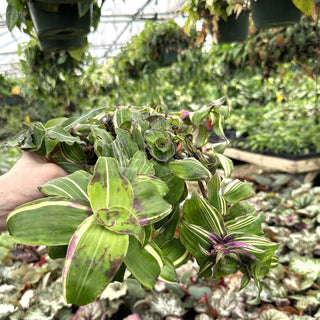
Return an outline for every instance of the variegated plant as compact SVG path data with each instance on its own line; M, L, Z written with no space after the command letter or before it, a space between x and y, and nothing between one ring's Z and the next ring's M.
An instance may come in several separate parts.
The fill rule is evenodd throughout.
M229 110L220 100L195 112L184 111L173 114L166 114L160 109L130 107L91 109L80 117L52 119L45 124L35 123L20 135L17 141L23 149L39 153L54 161L69 172L68 176L53 180L40 187L45 197L39 200L22 205L10 213L7 222L10 233L17 243L49 246L49 256L54 257L65 257L63 276L64 294L67 302L79 305L85 305L97 299L109 282L116 280L121 281L127 269L146 288L152 289L159 277L167 281L176 282L175 269L192 256L196 258L200 268L200 275L217 278L240 270L244 274L243 287L253 278L259 286L260 280L274 264L276 245L260 235L263 217L256 214L254 208L242 200L250 197L253 191L250 183L228 178L233 169L232 161L222 154L228 141L208 147L209 131L203 124L208 117L213 121L213 130L220 138L224 138L223 121ZM187 181L198 181L198 186L188 199L189 190ZM215 171L220 167L224 172L223 180Z

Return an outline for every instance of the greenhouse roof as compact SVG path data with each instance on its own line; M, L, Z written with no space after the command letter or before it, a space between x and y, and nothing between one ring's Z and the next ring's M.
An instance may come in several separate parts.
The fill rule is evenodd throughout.
M182 6L183 0L137 0L133 1L113 0L105 0L102 9L102 13L99 25L96 31L89 33L88 38L90 45L90 53L97 58L98 62L103 63L105 59L116 54L125 43L134 35L142 31L146 20L156 20L161 21L177 17L179 10ZM0 0L0 73L9 76L19 74L19 57L17 53L18 45L28 41L30 37L16 28L11 33L7 28L5 18L6 14L7 0Z

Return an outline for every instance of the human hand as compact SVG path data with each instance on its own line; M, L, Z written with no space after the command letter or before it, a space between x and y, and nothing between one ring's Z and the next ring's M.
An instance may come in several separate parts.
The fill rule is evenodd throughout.
M43 194L38 189L39 186L53 179L67 175L67 172L54 163L49 163L47 159L33 152L25 152L22 156L10 170L10 171L0 177L0 230L6 230L6 220L8 213L18 206L23 204L43 197Z

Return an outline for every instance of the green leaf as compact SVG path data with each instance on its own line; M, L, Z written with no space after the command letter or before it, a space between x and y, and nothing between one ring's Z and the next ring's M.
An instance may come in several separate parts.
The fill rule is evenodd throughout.
M183 246L180 240L176 238L173 238L167 242L161 247L164 257L168 258L173 264L175 268L179 267L187 261L189 257L189 253L187 249Z
M48 138L59 141L60 142L64 142L69 145L73 145L75 143L79 144L83 144L83 143L79 137L75 136L73 136L63 128L60 126L57 125L47 130L47 134L46 134Z
M190 112L189 116L192 123L195 127L199 126L200 124L204 122L204 121L208 116L211 110L211 109L206 106L205 106L200 109L194 112Z
M63 272L64 296L67 302L78 305L86 305L96 300L114 276L121 265L127 252L129 240L128 235L121 235L108 230L103 226L97 223L94 216L89 216L79 227L72 238L70 242L64 267Z
M164 163L162 164L158 162L153 164L156 172L156 176L166 183L167 186L169 190L164 198L166 201L172 204L175 204L183 200L180 199L183 197L186 188L184 180L180 178L175 175L174 176L169 168L169 167L168 163Z
M17 9L15 5L9 3L7 4L6 13L6 21L7 27L9 31L13 31L12 30L15 26L19 19L19 14Z
M66 197L72 199L83 199L89 201L89 198L87 192L88 185L92 177L92 175L85 171L79 170L65 177L58 178L50 181L41 186L39 189L41 192L48 196L59 196Z
M138 145L133 140L129 132L125 130L119 128L115 128L115 129L117 136L115 140L111 144L113 152L114 158L118 160L119 166L123 167L127 167L130 160L138 150Z
M149 148L149 150L152 156L159 161L167 161L172 158L175 153L175 148L172 141L171 137L168 132L160 130L161 129L154 129L150 130L147 130L144 135L145 141L146 141Z
M142 175L137 175L136 177L136 181L147 181L151 183L156 189L163 198L168 192L168 187L166 183L160 179L154 176Z
M23 205L12 211L8 217L7 222L8 228L15 242L24 244L43 245L63 245L68 243L74 232L82 221L92 214L92 211L87 202L80 200L67 200L55 197L53 198L45 198Z
M230 203L236 203L242 200L244 200L252 196L253 194L253 188L251 183L245 181L243 182L237 179L234 180L226 179L223 181L222 188L222 194L226 201Z
M225 221L228 221L236 218L241 216L250 215L255 215L256 213L255 208L251 205L248 203L244 202L240 202L240 203L233 204L233 205L229 207L229 210L227 216L225 217Z
M143 233L142 227L141 227L137 218L134 213L130 211L126 208L119 206L113 206L109 209L100 209L95 215L98 222L105 226L109 230L122 234L142 235Z
M226 216L227 214L227 205L226 201L220 194L220 184L221 180L218 174L216 173L215 173L210 180L207 185L208 191L208 200L211 205L216 208L218 212L220 212L222 216Z
M83 113L80 117L72 117L68 119L69 120L63 123L63 128L67 131L77 126L77 125L86 123L95 118L102 118L104 115L104 110L106 110L106 108L104 107L101 107L97 108L90 108L87 112Z
M141 225L145 225L149 224L154 223L161 220L167 216L172 211L172 206L164 200L161 196L159 192L152 182L148 181L141 180L137 180L133 185L134 195L134 202L133 207L138 220Z
M131 185L125 177L121 175L117 166L115 159L106 157L99 157L94 168L94 173L91 181L88 187L88 192L91 206L95 215L101 209L109 209L115 206L119 206L131 210L133 202L133 191Z
M265 216L261 214L262 215L254 215L240 216L236 218L225 223L225 225L228 231L228 233L239 232L243 232L250 233L255 235L259 235L263 233L261 226L262 222L265 220Z
M164 263L163 267L161 271L160 278L161 279L167 282L174 282L174 283L178 282L178 280L177 275L175 271L175 267L172 261L169 259L165 257L164 258Z
M182 221L179 227L179 236L182 243L185 247L196 259L199 265L203 266L206 261L208 260L208 256L202 252L199 247L209 250L211 244L209 240L210 233L205 230L202 227L187 223L184 219Z
M136 152L132 158L129 163L129 167L131 168L135 168L136 169L136 173L139 174L150 175L150 176L154 175L154 171L153 166L149 160L148 159L145 152L144 152L140 150Z
M169 163L169 166L172 172L177 176L182 179L190 181L197 181L201 180L210 179L211 177L211 173L202 163L197 160L193 158L187 158L189 159L177 160Z
M232 160L222 154L218 153L214 154L216 155L218 162L224 171L226 177L230 177L231 173L233 172L234 168Z
M131 128L131 124L133 117L132 111L127 108L123 108L121 109L116 109L113 115L113 122L115 126L115 128L123 128L128 123Z
M152 290L158 278L163 267L163 261L161 256L155 248L149 244L142 248L140 243L134 236L130 236L129 247L124 261L126 265L129 270L138 281L145 287Z
M207 200L201 198L197 193L193 192L191 198L186 200L183 206L183 211L184 219L190 224L194 224L203 227L204 229L219 235L225 234L226 232L224 226L222 217L220 212L208 203Z
M49 246L48 251L49 256L52 260L53 259L65 258L67 253L68 245L60 245L58 246Z
M312 9L314 2L313 0L292 0L295 6L305 14L308 15L310 15L312 11Z
M205 126L201 125L197 127L196 128L192 135L192 140L195 147L198 148L203 147L208 141L208 139L210 135L207 128Z

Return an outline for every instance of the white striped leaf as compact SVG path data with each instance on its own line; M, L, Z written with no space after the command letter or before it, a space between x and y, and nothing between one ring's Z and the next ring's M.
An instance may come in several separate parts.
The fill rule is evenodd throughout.
M234 219L241 216L250 215L256 215L256 211L254 207L248 203L246 202L239 202L235 204L234 203L231 207L230 205L227 216L225 217L225 221L233 220Z
M228 209L227 204L225 200L220 194L220 179L219 174L215 173L210 180L207 185L208 191L208 200L211 205L216 208L218 212L220 212L224 218L227 214Z
M193 192L191 198L185 201L183 208L184 218L188 223L193 224L200 226L205 229L218 235L226 234L226 232L221 214L217 209L210 205L207 200L203 199L195 192Z
M180 240L176 238L173 238L173 239L165 243L161 248L163 256L171 260L175 268L179 267L187 261L189 257L189 253L187 249L183 246Z
M20 243L38 245L63 245L68 243L74 232L82 221L92 214L91 208L87 202L80 200L68 200L55 197L53 198L44 198L21 206L11 212L7 219L7 223L10 233L13 237L15 242Z
M127 235L121 235L114 232L110 231L103 226L97 223L93 215L84 221L79 227L70 241L63 271L63 276L64 296L67 302L78 305L85 305L96 300L114 276L121 265L127 252L129 239Z
M191 255L195 257L201 267L207 260L209 256L203 252L200 248L202 248L208 251L210 250L211 242L209 239L210 233L203 229L202 227L187 223L184 219L179 226L179 236L181 241L185 248L189 251Z
M140 243L134 236L130 236L129 247L124 261L126 265L129 270L138 281L145 287L152 290L159 276L163 267L163 258L160 253L155 246L152 246L149 244L142 248Z
M88 185L92 177L92 175L85 171L79 170L67 176L55 179L48 182L41 186L39 189L41 192L48 196L59 196L66 197L72 199L83 199L89 201L89 198L87 192Z
M230 159L224 155L220 153L217 153L215 154L217 158L220 165L224 171L226 177L229 177L233 171L234 169L233 163L231 159Z
M100 209L109 209L114 206L121 206L130 210L132 209L133 199L133 191L131 185L125 177L121 175L117 166L115 159L106 157L99 157L94 168L94 173L91 181L88 187L88 192L91 206L95 215Z
M237 179L232 180L230 179L225 179L222 184L222 192L223 196L227 202L232 203L236 203L242 200L243 200L247 199L253 195L253 188L251 183L245 181L243 182Z
M95 125L93 125L89 127L91 132L88 137L88 138L94 145L94 150L96 154L99 158L99 156L111 157L112 155L111 142L112 144L113 139L112 134L105 130L105 128L101 128Z
M131 168L135 168L136 169L136 173L139 174L150 175L150 176L154 175L154 171L153 166L149 160L148 159L145 152L139 150L139 151L136 152L132 158L129 163L129 167Z
M103 107L100 107L98 108L92 108L85 112L79 117L72 117L63 123L63 127L65 130L69 130L77 125L86 123L91 120L91 121L95 118L99 119L100 118L104 116L105 114L103 111L107 108Z
M57 125L47 130L46 136L51 139L54 140L56 140L60 142L64 142L70 145L75 144L73 143L82 144L85 142L81 141L80 137L76 136L72 136L70 133L60 126Z
M171 170L174 174L180 178L185 180L192 181L206 180L211 178L211 172L199 161L193 158L187 158L189 159L177 160L169 163L169 166Z
M243 232L250 233L255 235L259 235L263 233L261 226L262 222L266 219L264 215L247 215L245 216L240 216L232 220L226 221L225 225L229 233L239 232Z
M120 167L127 167L129 163L129 161L134 155L138 150L138 146L135 141L134 142L129 132L125 130L119 128L115 128L115 131L117 136L116 138L111 144L112 149L114 158L118 161Z
M113 115L113 123L116 129L117 128L122 128L124 123L128 122L131 126L132 118L132 113L128 108L124 108L122 109L116 109Z
M158 190L153 183L147 180L136 180L133 185L134 197L134 202L133 207L135 211L135 214L138 220L141 225L147 225L161 220L171 213L172 207L170 204L163 199Z

